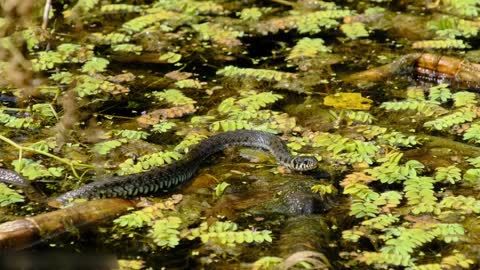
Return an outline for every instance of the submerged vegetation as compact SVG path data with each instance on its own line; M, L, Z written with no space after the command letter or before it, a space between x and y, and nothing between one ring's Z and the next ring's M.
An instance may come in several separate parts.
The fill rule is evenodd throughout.
M474 63L477 58L480 0L402 1L377 0L365 1L247 1L197 0L121 1L76 0L51 1L11 1L2 2L0 61L0 167L16 171L49 196L55 196L102 177L139 173L180 160L192 146L214 133L243 129L263 130L281 136L294 155L315 155L322 170L320 179L314 173L302 175L274 165L270 156L254 151L235 151L250 161L246 163L227 152L227 160L215 166L212 161L184 188L158 198L139 199L129 213L105 222L92 233L97 236L47 240L37 249L110 252L117 249L118 264L127 269L194 268L217 269L409 269L413 270L478 269L480 262L480 199L477 193L480 183L480 95L480 66ZM0 212L4 221L51 211L29 199L28 192L0 182ZM306 216L311 220L298 223L298 216Z

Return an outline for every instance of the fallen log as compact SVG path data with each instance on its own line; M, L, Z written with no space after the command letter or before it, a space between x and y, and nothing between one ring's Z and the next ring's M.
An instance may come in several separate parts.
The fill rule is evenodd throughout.
M401 57L397 60L389 64L373 68L346 76L342 79L349 83L354 83L358 85L366 85L385 80L403 70L412 70L412 76L421 81L440 83L450 83L452 87L476 90L480 90L480 64L470 62L464 59L448 56L426 53L412 53Z
M417 78L424 81L431 81L440 83L447 82L451 84L455 87L474 89L480 89L480 64L472 63L464 59L453 57L426 53L421 55L416 62L415 73L417 74Z
M102 221L108 220L126 212L135 205L133 201L123 199L113 198L111 199L105 199L90 201L54 211L34 216L7 222L0 224L0 250L4 249L19 250L32 246L36 242L48 239L63 233L67 232L69 228L79 228L88 225L96 224Z

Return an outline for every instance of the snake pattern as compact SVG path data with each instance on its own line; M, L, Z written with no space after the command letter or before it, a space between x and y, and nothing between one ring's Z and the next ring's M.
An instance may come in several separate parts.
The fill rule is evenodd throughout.
M273 134L261 131L253 130L236 130L217 134L206 139L197 144L186 154L184 158L164 167L157 167L145 172L121 176L113 176L84 185L74 190L65 193L53 199L54 203L64 205L74 199L81 198L90 199L114 197L132 197L138 195L145 195L160 192L167 192L191 179L203 161L210 156L231 146L239 146L262 149L273 154L279 164L295 171L306 171L311 170L317 167L317 158L310 156L292 156L286 145L280 138ZM21 186L29 185L27 181L17 174L11 171L4 169L0 169L0 181Z

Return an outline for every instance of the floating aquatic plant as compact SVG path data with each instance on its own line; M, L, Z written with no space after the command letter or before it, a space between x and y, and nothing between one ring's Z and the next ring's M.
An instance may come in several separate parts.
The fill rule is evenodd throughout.
M0 207L4 207L13 204L21 202L25 201L24 200L23 196L18 193L15 191L9 188L4 184L0 182Z

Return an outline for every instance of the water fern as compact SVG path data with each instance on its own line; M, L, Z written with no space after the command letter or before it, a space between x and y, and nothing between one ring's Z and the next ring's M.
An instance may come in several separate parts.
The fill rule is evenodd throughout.
M131 44L112 44L111 47L113 51L117 52L130 53L139 54L143 51L143 47L139 45Z
M424 123L424 127L430 128L438 130L445 130L452 127L452 126L472 121L476 117L476 113L470 109L466 108L463 108L458 111L452 113Z
M190 229L187 235L187 238L190 239L200 238L201 241L205 243L210 242L215 242L221 244L232 244L236 243L240 244L245 243L253 243L272 242L271 231L266 230L258 231L250 230L246 229L242 231L238 231L238 225L234 223L230 222L222 222L218 221L213 224L209 225L204 221L198 228Z
M179 153L174 151L164 151L142 156L135 161L131 158L126 160L119 165L119 169L117 170L117 174L122 175L128 174L137 173L167 164L171 163L176 160L178 160L183 156Z
M287 60L291 60L301 58L312 58L322 53L327 53L331 51L331 49L324 45L324 41L320 38L316 38L312 39L307 37L299 40L295 46L292 49L287 58Z
M464 40L452 39L447 39L445 40L431 40L417 41L412 44L412 47L416 49L464 49L470 46L462 41Z
M462 179L461 173L460 169L453 165L446 167L437 167L436 170L435 177L435 181L440 182L447 182L453 184L454 184Z
M252 125L247 121L243 120L230 120L226 119L228 120L221 120L213 122L210 126L211 131L232 131L240 129L252 129Z
M110 4L106 5L102 5L101 9L99 10L103 13L116 13L135 12L140 12L142 9L142 7L138 5L120 4Z
M345 35L349 38L351 39L355 39L363 37L368 37L369 33L366 28L365 24L364 24L360 22L353 22L355 23L342 24L340 28Z
M434 182L434 179L430 177L411 177L404 182L405 188L404 186L405 196L408 200L408 205L414 206L411 210L413 214L428 213L434 212L436 205L437 200L434 194L433 186Z
M15 191L7 187L8 186L0 182L0 207L4 207L13 204L21 202L25 201L24 200L23 196L21 195Z
M134 33L139 32L144 29L154 24L171 19L180 19L181 14L174 12L158 9L157 9L155 13L145 15L137 17L127 22L122 25L123 30L129 33Z
M351 10L327 10L323 11L318 11L305 14L301 14L295 15L292 19L296 28L298 29L299 33L303 33L316 34L320 32L322 28L332 28L337 26L340 24L334 19L338 19L352 14Z
M160 101L164 101L170 104L175 106L184 105L194 104L197 102L196 101L184 95L180 90L174 89L168 89L161 92L155 91L147 95L153 95L156 99Z
M295 74L291 73L277 71L264 69L242 68L237 67L233 66L228 66L224 68L217 71L217 75L222 75L227 77L242 78L252 78L260 80L269 81L279 81L287 79L293 79L296 77Z

